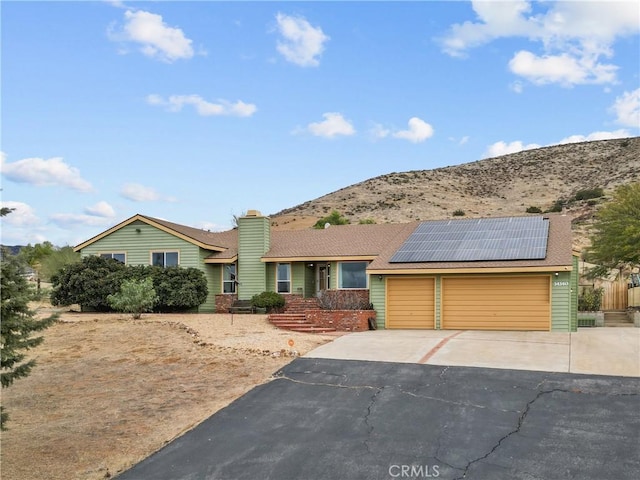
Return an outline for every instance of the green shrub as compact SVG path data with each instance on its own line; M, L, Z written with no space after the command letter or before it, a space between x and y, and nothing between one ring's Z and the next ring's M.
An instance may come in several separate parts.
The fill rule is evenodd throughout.
M251 299L251 306L258 308L263 308L267 310L267 312L283 308L285 304L285 297L281 294L274 292L266 291L259 294L254 295Z
M578 311L598 311L601 309L601 305L603 293L603 288L590 288L584 290L582 294L578 296Z
M526 213L533 213L535 214L542 213L542 209L536 206L531 206L526 209Z
M194 308L205 302L208 294L206 279L202 271L195 268L144 266L127 266L113 259L108 259L95 256L88 256L78 263L66 266L52 276L52 286L51 301L53 305L66 306L79 303L85 310L108 311L112 310L108 297L119 292L123 282L129 280L141 281L147 278L152 280L154 289L158 297L155 310L165 312L182 311Z
M126 266L117 260L95 256L87 256L80 262L65 266L52 276L51 304L55 306L66 306L78 304L83 307L98 311L107 311L111 310L107 297L118 292L125 273Z
M345 217L336 210L333 210L330 215L327 216L320 219L314 224L313 228L318 229L324 229L326 224L335 225L345 225L350 223L350 220Z
M171 312L188 310L196 307L205 302L208 294L207 282L203 272L195 268L184 268L177 266L165 268L157 267L145 267L151 271L154 287L159 298L155 310L162 312Z
M108 296L107 299L109 304L114 310L132 314L134 319L139 319L142 313L152 311L155 303L159 300L153 287L152 277L148 277L143 280L124 280L121 285L119 292Z
M585 200L597 198L604 196L604 190L600 187L589 189L584 189L579 191L575 194L574 199L579 201L581 200Z
M453 212L453 216L465 216L465 212L463 210L459 209L458 209Z
M359 224L376 224L376 221L373 219L361 219L359 222Z
M552 206L545 212L551 213L555 213L562 212L564 203L562 200L556 200Z

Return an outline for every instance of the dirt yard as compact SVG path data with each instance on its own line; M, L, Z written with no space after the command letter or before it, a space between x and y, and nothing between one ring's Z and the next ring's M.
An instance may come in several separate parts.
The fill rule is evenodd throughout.
M264 315L164 314L147 314L137 321L126 315L74 313L62 312L60 321L44 332L45 342L29 353L29 358L36 358L37 364L31 375L2 390L2 404L10 416L8 430L1 434L1 474L3 479L22 480L38 480L105 479L122 472L259 384L269 381L272 374L299 355L335 338L327 335L304 334L275 329L267 321Z

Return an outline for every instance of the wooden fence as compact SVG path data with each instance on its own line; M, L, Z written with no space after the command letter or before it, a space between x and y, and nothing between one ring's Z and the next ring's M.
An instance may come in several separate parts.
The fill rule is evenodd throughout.
M601 308L603 310L623 310L627 308L628 304L628 287L626 282L616 281L612 282L603 282L601 286L603 289L603 294Z

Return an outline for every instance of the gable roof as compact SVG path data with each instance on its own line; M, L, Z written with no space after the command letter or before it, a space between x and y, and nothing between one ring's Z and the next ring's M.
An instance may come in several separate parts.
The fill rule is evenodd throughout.
M95 236L88 240L74 247L74 251L78 251L130 224L139 221L148 224L202 248L219 252L225 252L231 247L235 248L237 253L237 232L232 235L233 230L225 232L211 232L170 222L152 217L136 214L128 219Z

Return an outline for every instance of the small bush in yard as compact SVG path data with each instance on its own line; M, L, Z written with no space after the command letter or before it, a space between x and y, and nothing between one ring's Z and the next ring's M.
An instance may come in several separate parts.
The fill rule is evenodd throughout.
M251 300L251 306L258 308L265 308L269 312L273 310L282 308L285 304L285 298L280 294L273 292L266 291L259 294L254 295Z
M526 213L542 213L542 209L536 206L531 206L526 209Z
M142 280L124 280L121 285L120 291L107 297L109 304L114 310L132 314L134 319L139 319L142 313L152 311L154 306L158 302L158 297L153 287L153 280L149 277Z
M603 288L597 288L593 289L586 289L578 298L578 311L598 311L601 309L601 305L603 293Z

